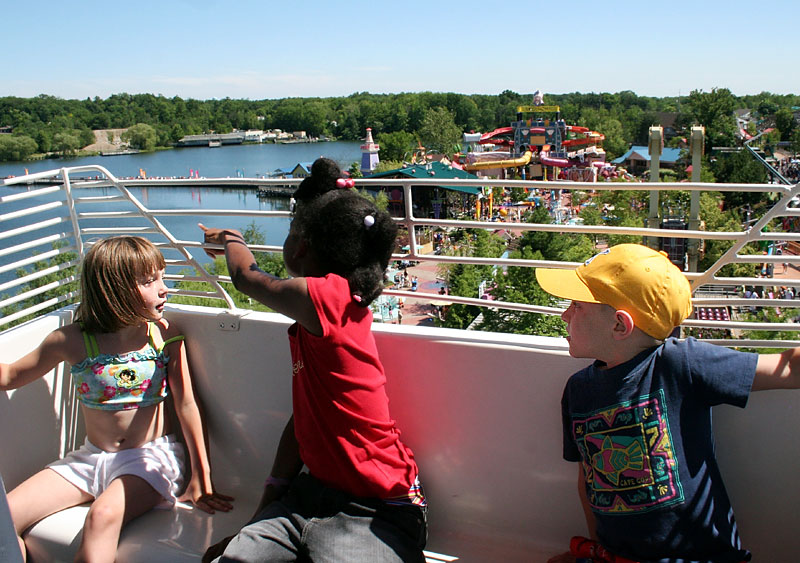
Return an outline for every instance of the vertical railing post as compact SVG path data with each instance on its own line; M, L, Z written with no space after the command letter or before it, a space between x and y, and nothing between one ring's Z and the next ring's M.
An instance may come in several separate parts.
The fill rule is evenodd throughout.
M702 157L704 145L704 127L700 126L693 126L691 130L690 142L691 160L692 171L691 178L691 183L699 183L701 180L701 175ZM699 230L700 224L699 212L700 210L700 191L690 191L690 207L688 227L689 230ZM692 272L697 272L699 257L700 239L689 239L688 248L688 270Z
M412 256L416 256L417 250L416 235L414 227L413 205L412 196L412 187L409 181L403 184L404 199L405 213L405 224L409 234L409 251Z
M56 368L56 375L53 386L54 395L60 398L58 403L60 432L59 455L63 457L68 452L73 450L77 445L76 437L78 433L79 413L79 403L76 399L76 394L74 386L70 384L68 376L58 377L60 371L65 368L61 365ZM60 172L63 180L63 186L67 206L72 226L79 261L82 262L84 257L84 248L80 226L71 189L69 170L62 167Z
M661 127L657 126L652 126L649 130L649 138L648 149L650 157L650 182L660 182L660 160L663 144L663 131ZM656 189L650 190L649 209L649 213L646 227L655 229L659 227L659 191ZM647 237L647 246L658 250L660 246L658 237Z
M78 252L79 260L82 261L84 257L84 250L80 227L71 190L71 184L69 175L69 171L66 167L61 169L61 174L63 181L63 187L65 194L66 202L72 225L75 241L75 245Z

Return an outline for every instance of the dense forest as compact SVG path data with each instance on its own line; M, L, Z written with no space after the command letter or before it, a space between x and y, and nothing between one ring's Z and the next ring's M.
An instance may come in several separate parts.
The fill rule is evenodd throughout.
M67 100L45 95L32 98L0 97L0 128L11 128L11 134L0 135L0 160L24 160L38 155L71 154L94 142L93 130L136 127L130 134L131 144L146 149L171 146L185 135L253 129L280 129L286 131L305 131L313 137L324 135L344 140L362 139L368 126L382 146L382 159L401 160L405 152L421 142L427 147L448 151L452 146L432 147L437 144L458 142L461 133L467 131L490 131L515 119L517 106L532 103L532 94L521 94L506 90L497 95L471 95L429 92L389 94L355 93L346 97L318 98L291 98L255 101L239 99L199 100L143 94L116 94L104 99ZM604 145L610 159L620 155L632 144L646 144L649 126L660 124L664 112L672 112L677 129L696 124L705 125L709 146L734 144L736 129L733 110L748 107L762 124L777 128L780 140L800 142L800 127L796 127L791 108L800 106L800 95L762 94L738 97L723 87L710 92L694 91L687 96L661 98L638 96L634 92L545 94L545 104L560 106L562 117L570 124L586 126L607 136Z

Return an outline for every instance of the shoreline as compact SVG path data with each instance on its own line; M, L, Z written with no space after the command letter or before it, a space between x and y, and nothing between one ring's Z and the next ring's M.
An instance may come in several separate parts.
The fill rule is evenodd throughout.
M82 158L100 156L121 156L139 154L144 154L177 149L192 148L209 148L209 145L186 145L158 146L148 150L120 148L116 145L95 143L69 154L63 154L54 152L33 154L26 160L0 160L0 165L12 165L16 164L23 165L27 163L56 159ZM337 142L349 142L345 140L330 138L314 138L309 140L279 140L259 142L246 142L224 145L226 146L290 145ZM106 149L98 148L102 146Z

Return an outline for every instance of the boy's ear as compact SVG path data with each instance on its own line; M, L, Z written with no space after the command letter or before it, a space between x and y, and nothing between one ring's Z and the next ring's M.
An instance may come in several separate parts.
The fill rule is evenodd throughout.
M617 310L615 313L615 323L613 331L614 337L616 339L621 340L630 336L633 332L635 328L635 324L630 314L623 310Z

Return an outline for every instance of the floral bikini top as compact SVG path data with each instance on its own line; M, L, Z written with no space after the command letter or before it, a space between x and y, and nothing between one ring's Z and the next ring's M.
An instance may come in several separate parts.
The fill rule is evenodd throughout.
M127 410L154 405L164 400L168 394L167 383L167 365L170 358L164 352L164 348L171 342L183 340L184 336L176 336L164 342L159 350L155 348L152 335L152 323L148 323L148 347L140 351L129 352L117 355L101 354L93 334L82 331L87 354L87 358L71 368L72 377L77 389L78 399L88 408L104 410Z

